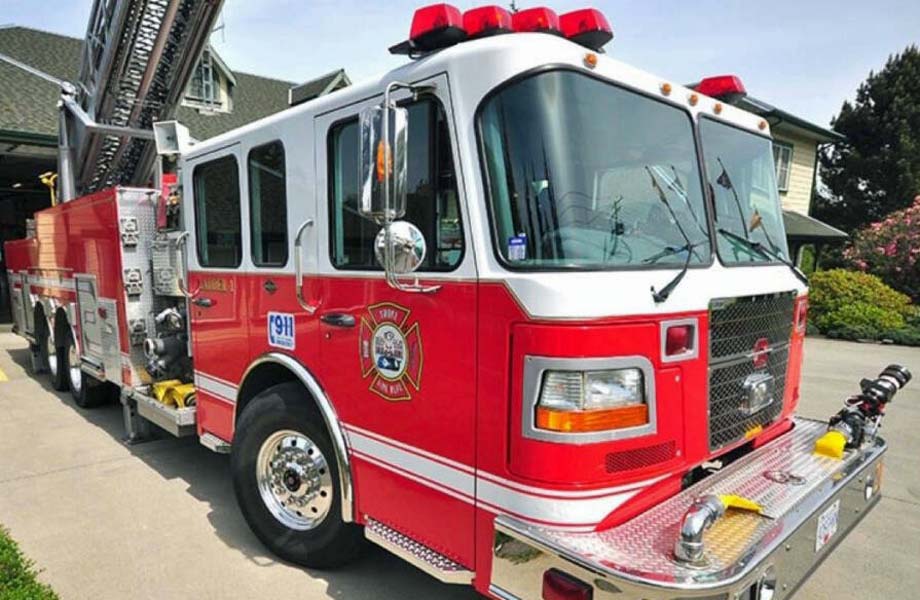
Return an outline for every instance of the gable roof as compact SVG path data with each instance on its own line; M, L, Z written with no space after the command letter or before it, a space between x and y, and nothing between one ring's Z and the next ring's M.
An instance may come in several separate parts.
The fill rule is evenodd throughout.
M312 80L291 88L289 92L289 104L292 106L306 102L313 99L327 94L347 86L351 85L351 81L348 77L344 69L339 69Z
M0 60L0 134L6 132L57 137L59 88L49 81ZM203 140L277 112L288 107L288 91L294 83L234 71L235 79L233 109L230 113L203 113L191 107L179 105L175 118L187 126L195 139ZM79 75L80 60L83 41L79 39L25 27L0 27L0 53L8 56L62 80L75 81Z

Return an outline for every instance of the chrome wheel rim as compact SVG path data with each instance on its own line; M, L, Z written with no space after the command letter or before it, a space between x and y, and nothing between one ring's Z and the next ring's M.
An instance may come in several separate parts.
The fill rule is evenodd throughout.
M46 351L49 371L52 376L56 376L58 372L58 361L57 350L54 341L50 335L45 336Z
M68 366L71 388L74 392L79 394L82 383L82 376L80 366L80 359L75 344L71 343L68 349Z
M327 460L317 445L308 436L292 430L281 430L269 436L261 446L256 463L258 488L262 500L269 512L281 523L291 529L303 531L313 529L322 523L332 507L333 482Z

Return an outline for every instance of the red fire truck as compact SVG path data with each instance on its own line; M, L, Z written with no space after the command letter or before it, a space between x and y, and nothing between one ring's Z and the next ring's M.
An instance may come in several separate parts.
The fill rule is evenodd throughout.
M409 40L390 49L409 57L406 66L200 143L190 143L176 124L159 123L160 189L113 187L37 213L34 236L5 244L17 331L32 344L35 365L87 409L117 397L123 406L129 441L141 441L158 430L197 437L209 449L228 454L241 512L260 540L281 558L320 569L345 563L370 539L445 582L468 584L494 598L778 599L787 597L878 500L884 443L876 434L885 405L911 376L897 365L866 381L830 424L797 418L807 303L805 279L788 260L767 121L732 106L745 89L736 77L714 77L688 88L618 62L601 51L613 34L601 13L586 9L558 16L544 7L509 13L495 5L462 12L442 3L416 12Z

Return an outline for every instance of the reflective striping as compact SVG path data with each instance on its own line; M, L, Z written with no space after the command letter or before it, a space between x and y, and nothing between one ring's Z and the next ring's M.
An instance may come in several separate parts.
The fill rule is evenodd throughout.
M344 425L352 453L358 458L452 497L498 514L509 514L528 521L578 531L590 531L612 511L635 496L644 488L664 479L666 476L622 486L586 491L561 491L518 484L487 473L476 473L472 467L350 425Z
M227 381L219 379L213 376L205 374L199 371L195 371L194 378L195 386L199 389L214 396L232 403L236 403L237 390L237 386Z

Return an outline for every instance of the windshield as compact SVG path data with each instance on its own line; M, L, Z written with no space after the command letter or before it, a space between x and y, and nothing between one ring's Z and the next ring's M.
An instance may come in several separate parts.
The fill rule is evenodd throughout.
M552 269L609 269L631 266L679 266L709 262L711 253L692 124L686 111L573 71L550 71L515 82L488 99L482 109L479 123L498 253L509 268Z
M772 257L756 248L759 244L784 258L788 255L776 182L771 141L767 138L709 119L701 119L700 131L707 175L714 201L713 215L716 229L722 231L717 234L719 255L723 263L774 262Z

